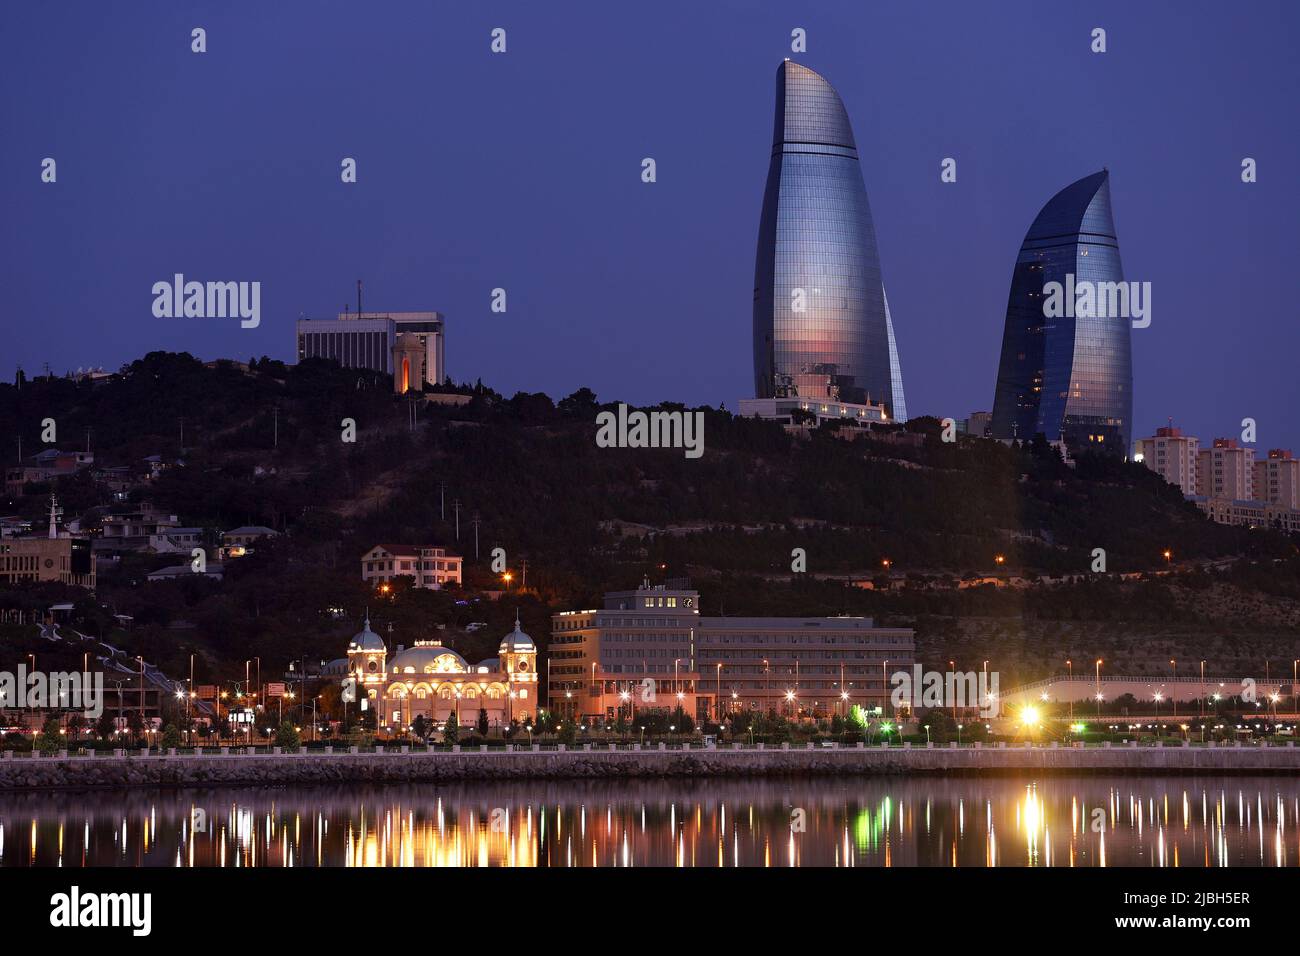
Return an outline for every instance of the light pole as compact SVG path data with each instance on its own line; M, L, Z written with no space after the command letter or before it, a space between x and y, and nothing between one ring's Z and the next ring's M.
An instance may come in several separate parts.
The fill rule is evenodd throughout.
M1172 715L1175 720L1177 717L1177 692L1176 659L1170 659L1174 686L1171 691L1171 695Z
M1200 696L1200 706L1199 708L1202 719L1204 718L1204 711L1206 694L1205 677L1205 660L1200 660L1200 672L1202 687L1202 692Z
M1296 703L1297 699L1297 667L1300 666L1300 659L1295 659L1293 662L1293 683L1292 687L1293 707L1293 711L1300 710Z
M1067 659L1066 663L1069 677L1068 677L1071 687L1068 706L1069 710L1069 718L1072 724L1073 720L1073 694L1072 681L1073 677L1072 672L1072 660Z
M952 716L955 724L957 719L957 699L956 688L957 686L955 660L950 660L949 663L953 684Z

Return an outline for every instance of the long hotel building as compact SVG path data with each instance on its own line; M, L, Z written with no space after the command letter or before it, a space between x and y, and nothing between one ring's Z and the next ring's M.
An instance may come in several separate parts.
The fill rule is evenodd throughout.
M915 649L912 629L876 627L869 617L772 618L700 616L699 593L688 586L644 584L635 590L607 593L601 609L562 612L553 616L547 679L549 708L582 721L610 721L647 709L674 709L678 706L697 720L717 720L733 711L752 710L797 716L845 714L852 705L889 710L889 673L912 668Z

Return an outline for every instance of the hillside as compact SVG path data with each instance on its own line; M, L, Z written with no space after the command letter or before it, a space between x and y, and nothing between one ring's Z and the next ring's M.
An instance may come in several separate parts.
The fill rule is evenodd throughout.
M985 439L943 444L935 420L922 418L876 438L845 441L826 430L796 438L777 426L705 408L705 454L690 460L679 451L598 448L594 442L597 398L584 388L556 403L543 394L499 395L480 384L457 389L472 398L460 408L419 403L412 427L408 401L392 396L390 378L313 360L291 368L271 360L205 365L187 355L153 353L98 384L46 378L0 387L0 431L22 437L25 454L40 449L41 419L55 418L62 447L83 448L88 427L98 469L157 455L181 462L130 495L180 515L181 523L218 530L263 523L288 535L229 565L225 579L142 584L143 573L176 559L135 554L101 577L98 601L82 605L90 633L108 632L112 613L131 614L137 627L121 641L175 664L196 647L217 667L253 656L274 660L337 657L365 607L396 642L431 636L436 626L470 657L490 654L519 600L526 626L545 643L550 610L593 605L605 589L628 587L645 576L689 574L701 588L706 613L865 613L916 624L926 655L987 646L962 623L994 618L1038 633L1042 621L1123 623L1128 631L1182 625L1192 634L1251 627L1268 646L1295 643L1300 583L1296 543L1277 533L1215 525L1143 466L1087 457L1069 468L1045 445L1011 449ZM467 590L503 587L488 565L492 548L503 547L517 579L526 558L528 595L495 603L451 592L379 596L359 582L359 556L380 541L446 544L466 555ZM53 488L67 511L93 529L112 495L89 471L32 485L0 511L39 518ZM1105 548L1109 577L1068 585L1033 585L1038 576L1087 575L1095 548ZM888 558L896 589L876 592L813 579L817 574L866 581L879 576ZM959 579L1000 573L1029 581L1024 589L954 587ZM14 587L0 597L6 607L48 599L49 587L34 596ZM790 573L794 548L807 552L807 575ZM491 625L471 638L457 629L475 619ZM355 444L340 439L348 417L358 425ZM1150 579L1119 582L1116 574L1150 572ZM1222 588L1221 597L1205 604L1204 587ZM1221 623L1211 613L1222 606L1236 609ZM471 520L478 514L478 556Z

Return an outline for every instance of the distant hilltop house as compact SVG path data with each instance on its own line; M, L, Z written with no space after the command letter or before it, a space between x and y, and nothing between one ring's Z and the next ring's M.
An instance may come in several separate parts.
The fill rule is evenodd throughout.
M247 549L257 541L264 538L274 538L279 537L281 533L269 527L260 526L242 526L223 533L221 541L223 547L234 549Z
M459 726L473 725L484 710L490 726L499 727L534 717L539 706L536 644L522 631L517 617L513 631L502 639L496 657L471 665L458 653L438 640L419 640L410 649L399 645L391 658L385 644L366 619L363 629L351 639L347 651L347 673L357 684L357 689L376 710L381 726L406 730L419 716L440 723L455 714Z
M361 560L363 582L388 583L401 576L411 577L415 587L438 590L449 584L462 584L463 557L441 546L418 546L391 544L379 544L364 554Z
M177 579L192 575L200 576L219 581L223 579L224 573L223 566L219 563L208 563L203 571L196 571L190 563L161 568L147 574L147 581L156 582Z
M142 460L145 477L148 481L156 480L166 471L180 464L178 460L169 460L158 454L154 454L146 457Z
M181 529L178 516L164 511L148 502L135 506L113 508L101 520L101 536L94 541L95 551L142 551L151 549L173 532L184 532L185 536L199 529ZM185 541L172 542L175 548L181 548ZM171 548L163 547L155 550L171 550Z
M25 485L31 482L39 482L65 475L71 475L94 464L94 455L90 452L66 452L56 449L46 449L24 460L22 464L8 468L5 472L5 493L15 497L24 494Z

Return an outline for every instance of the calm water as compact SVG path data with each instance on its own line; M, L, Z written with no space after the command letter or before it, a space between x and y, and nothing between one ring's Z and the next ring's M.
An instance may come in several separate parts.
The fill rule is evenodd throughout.
M853 779L482 784L25 794L0 796L0 866L270 867L317 866L727 867L848 866L1158 867L1293 866L1300 862L1300 779L1284 777L1178 778L1048 778L1036 779Z

